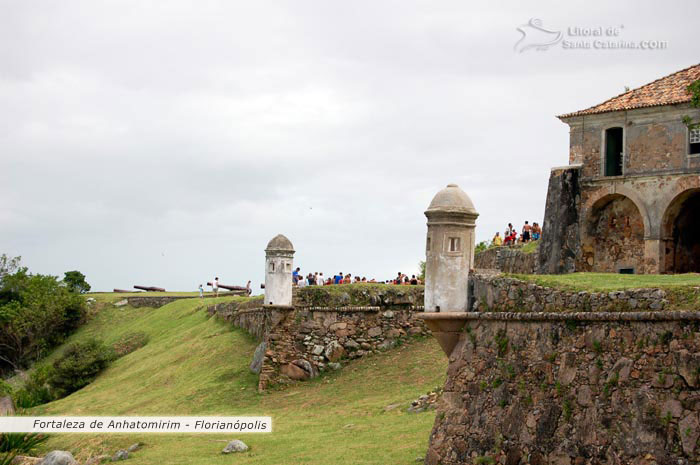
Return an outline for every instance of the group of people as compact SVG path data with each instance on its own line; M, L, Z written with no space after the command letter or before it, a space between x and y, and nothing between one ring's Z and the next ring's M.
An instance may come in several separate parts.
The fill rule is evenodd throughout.
M223 288L236 292L245 291L248 296L252 294L251 282L249 279L245 287L237 286L223 285ZM208 282L206 286L211 286L213 294L218 298L219 292L219 288L221 287L219 283L219 279L220 278L216 277L212 282ZM200 299L204 297L204 288L203 284L199 284L198 289Z
M207 285L212 287L212 290L216 297L218 297L219 289L219 279L220 278L216 277L215 278L211 283L207 283ZM199 284L198 289L200 298L203 298L204 294L204 289L203 284ZM250 286L250 280L247 285Z
M499 232L496 233L492 241L494 246L506 246L513 245L518 243L525 244L530 242L540 240L542 232L540 225L535 221L531 226L528 221L525 221L519 238L518 234L512 223L508 223L508 226L505 231L503 237L501 237Z
M423 283L419 278L414 275L409 279L408 275L398 272L397 277L393 280L387 280L386 282L387 284L404 285L418 285Z
M365 283L381 283L403 285L416 285L421 284L420 280L414 275L410 278L406 275L400 272L398 273L396 278L392 280L378 281L374 278L370 279L356 275L340 273L336 274L332 277L325 278L322 272L309 273L305 278L298 267L297 267L292 273L293 284L298 287L312 286L337 285L342 284Z

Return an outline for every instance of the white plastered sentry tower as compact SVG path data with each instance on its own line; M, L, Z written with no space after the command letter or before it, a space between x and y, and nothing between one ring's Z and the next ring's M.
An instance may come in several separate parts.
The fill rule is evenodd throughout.
M427 219L426 261L425 278L425 312L468 312L468 283L469 271L473 266L475 243L475 221L478 216L470 197L455 184L450 184L436 194L425 212Z
M266 255L265 266L265 290L264 305L287 306L292 306L292 282L293 256L295 252L291 241L282 234L277 234L268 244L265 250Z

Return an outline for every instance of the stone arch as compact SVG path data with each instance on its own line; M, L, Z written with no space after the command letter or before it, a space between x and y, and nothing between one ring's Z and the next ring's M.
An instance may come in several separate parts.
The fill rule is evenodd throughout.
M642 217L644 238L647 238L653 235L654 231L653 225L649 218L648 210L645 203L636 191L627 187L613 184L612 188L608 188L598 192L594 195L588 198L586 203L587 205L586 211L593 212L598 207L604 204L613 196L620 195L628 198L636 207Z
M700 188L694 187L683 191L675 196L669 203L664 212L661 224L662 239L664 244L662 271L668 273L700 272Z
M610 272L618 272L626 270L636 273L644 272L645 244L645 231L649 230L645 222L645 216L635 202L631 198L620 193L609 193L596 199L589 209L583 226L584 230L582 248L583 270L587 271Z

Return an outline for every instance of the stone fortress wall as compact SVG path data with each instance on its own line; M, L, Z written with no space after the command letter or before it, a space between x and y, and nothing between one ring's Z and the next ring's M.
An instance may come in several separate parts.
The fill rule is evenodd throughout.
M470 276L470 287L472 294L470 311L526 312L549 312L652 311L683 307L686 304L691 305L700 299L700 288L676 292L659 289L630 289L606 292L579 291L548 287L487 271L478 271Z
M510 465L570 464L700 464L700 417L700 312L666 312L492 313L471 313L459 342L449 357L448 377L438 409L425 462L431 465L498 463Z
M239 300L207 306L209 313L228 321L251 334L261 344L252 361L254 371L260 374L259 389L264 390L273 385L295 380L306 380L317 376L323 371L337 369L343 359L353 359L393 347L409 336L429 334L423 321L416 317L422 313L423 286L352 286L330 288L314 287L295 290L293 307L262 306L262 299ZM480 312L611 312L615 311L646 312L676 308L679 303L667 291L660 289L637 289L609 292L570 291L542 286L505 276L496 272L477 271L469 276L469 285L472 295L469 310ZM690 302L700 298L700 288L694 293L682 295Z
M349 286L334 286L330 289L311 287L295 290L293 306L262 306L262 300L237 301L209 306L209 313L222 318L247 331L260 342L251 362L251 370L259 374L259 391L295 380L303 381L313 378L325 371L340 369L342 359L354 359L394 347L407 337L429 334L424 322L414 316L422 312L423 286Z
M532 274L537 273L539 262L539 250L529 253L525 253L518 247L510 247L503 246L499 247L492 247L475 255L474 260L474 265L475 269L490 270L498 270L506 273L525 274Z
M577 292L543 287L494 273L471 272L468 310L459 307L421 314L449 360L447 378L440 401L425 460L426 465L491 464L517 465L670 464L700 464L700 311L672 311L678 307L675 294L659 290L641 289L602 293ZM545 240L540 243L540 267L552 266L557 273L576 266L587 243L580 241L580 210L561 206L562 201L577 205L581 202L579 173L564 170L550 180L548 203L550 224L545 223ZM637 240L640 223L632 220L629 202L621 201L598 213L599 222L591 234L601 235L600 253L616 255L615 260L623 260L631 252L639 260L638 250L629 250L630 241ZM492 260L490 268L507 269L499 250L482 258L482 266ZM560 245L556 253L548 253L554 243ZM553 223L550 205L559 216ZM697 303L697 292L687 300ZM445 208L446 216L455 210Z

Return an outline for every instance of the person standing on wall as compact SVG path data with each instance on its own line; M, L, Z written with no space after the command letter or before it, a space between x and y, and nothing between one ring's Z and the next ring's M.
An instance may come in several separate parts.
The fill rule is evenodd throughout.
M522 242L527 244L530 240L531 232L531 227L528 223L528 221L525 221L525 223L522 229Z
M532 239L535 240L539 240L541 236L541 228L537 222L534 222L532 228Z
M494 246L502 246L503 244L503 240L499 232L496 232L495 236L493 237L492 242Z
M219 278L217 277L215 277L215 279L212 284L213 291L215 295L215 297L218 297L219 282Z
M201 283L198 288L199 292L199 297L202 298L203 298L203 286Z

